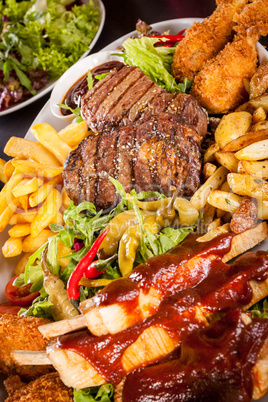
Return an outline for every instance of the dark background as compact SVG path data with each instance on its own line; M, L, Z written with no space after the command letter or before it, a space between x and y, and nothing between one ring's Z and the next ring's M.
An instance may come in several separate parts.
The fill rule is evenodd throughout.
M106 18L104 27L100 37L92 52L99 51L110 43L122 36L135 29L135 24L139 18L150 24L166 20L178 18L197 17L205 17L211 14L215 8L215 0L118 0L103 0L106 11ZM11 136L17 136L24 137L34 119L49 98L50 94L47 94L40 99L24 108L12 113L0 117L0 158L8 159L3 153L4 145Z

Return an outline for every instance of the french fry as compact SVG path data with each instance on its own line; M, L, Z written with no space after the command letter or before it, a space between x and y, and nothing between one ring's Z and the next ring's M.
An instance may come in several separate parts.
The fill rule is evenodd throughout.
M252 144L246 147L235 153L235 156L240 160L252 160L250 161L260 160L268 158L268 139L260 141L259 141Z
M217 168L217 166L211 163L207 162L203 167L203 176L206 181L216 170Z
M37 213L37 209L32 209L34 210L29 209L29 210L17 212L11 217L9 223L10 225L14 225L24 223L32 222Z
M82 122L78 123L73 123L68 125L64 128L58 132L58 134L63 141L72 148L76 147L79 143L91 133L92 132L88 131L88 126L84 119Z
M48 181L38 188L38 190L30 195L29 200L29 204L32 208L35 207L46 199L49 194L53 189L55 187L62 182L62 176L60 175Z
M18 173L14 171L11 177L7 183L4 186L1 192L0 193L0 214L2 214L7 207L8 207L13 210L13 213L16 207L15 203L14 198L12 195L12 189L21 181L23 177L23 173Z
M4 245L2 248L2 252L5 258L8 258L17 256L21 254L22 252L22 239L20 238L14 238L10 237L4 244Z
M215 158L219 164L225 167L231 172L237 172L238 164L239 161L238 160L233 153L229 152L220 152L220 151L215 153Z
M13 159L12 162L13 166L17 169L17 171L25 173L25 174L32 173L39 175L44 177L51 178L55 177L61 174L63 169L62 167L53 166L49 165L44 165L37 162L26 160L17 160Z
M252 116L250 113L243 111L239 112L234 112L223 116L219 124L216 129L215 134L215 140L219 145L221 149L225 147L228 143L241 136L245 134L249 131L252 121Z
M207 149L204 155L204 163L208 163L209 162L211 163L215 161L215 152L219 151L220 147L219 148L219 144L215 143L212 143Z
M12 157L16 157L20 159L31 159L39 163L47 165L56 166L60 166L60 164L56 157L40 143L34 142L23 138L15 137L11 137L7 143L4 149L5 154Z
M63 215L59 210L58 212L53 222L53 223L61 225L64 225Z
M71 248L66 247L62 241L59 241L58 244L58 249L57 258L60 264L63 269L67 268L68 265L71 259L72 258L66 258L64 257L72 252L73 252Z
M255 131L251 131L244 135L234 140L225 146L222 151L225 152L236 152L256 142L268 139L268 127L267 129L263 129Z
M44 230L40 232L38 236L35 239L31 234L24 239L22 243L22 251L26 253L32 253L38 249L48 241L49 237L53 236L54 234L51 230L47 229L44 229Z
M15 198L18 202L18 207L23 209L26 210L27 210L29 206L28 200L28 196L27 194L22 196L21 196L17 198Z
M217 218L213 220L208 226L208 227L207 231L209 232L214 230L218 227L221 226L221 219L219 218Z
M247 196L259 199L268 200L268 183L263 180L255 178L252 176L247 174L229 173L227 177L228 183L235 194Z
M32 126L32 133L37 140L55 156L62 165L63 165L69 154L73 149L63 141L56 131L50 124L46 123L40 123Z
M210 193L210 194L208 198L208 202L209 204L226 212L229 212L234 213L237 209L241 203L242 199L241 197L237 195L232 193L219 190L215 190Z
M62 203L64 208L67 209L70 205L70 201L71 201L67 194L67 193L64 187L63 186L62 193Z
M209 241L222 234L228 233L230 230L230 224L228 223L225 224L217 227L213 230L208 231L206 234L198 238L197 239L198 242L205 242Z
M31 253L25 253L20 259L16 266L14 270L14 275L16 276L22 274L20 273L24 273L26 265L27 265L29 257L31 256Z
M12 205L7 206L0 216L0 232L2 232L6 227L9 223L10 220L14 213L14 209L16 209L16 207L14 204L10 204Z
M29 223L20 223L22 224L17 224L11 228L8 232L9 236L14 238L23 237L24 237L30 234L31 232L31 224Z
M264 179L262 180L267 180L268 178L268 160L258 161L248 161L244 160L242 161L241 161L243 168L246 173L251 175L257 178Z
M196 208L199 212L205 205L208 197L211 192L212 191L219 188L221 184L225 181L226 177L227 177L228 171L225 167L221 166L215 172L194 194L191 199L191 202Z
M62 204L62 197L60 192L55 189L53 189L49 194L46 200L38 210L37 214L31 223L31 234L33 238L36 238L42 230L49 226L55 219L60 208Z
M13 159L12 159L8 161L7 161L5 165L4 166L4 174L6 181L7 182L11 177L15 169L15 166L14 168L12 161L13 163Z
M39 186L43 184L43 180L39 178L35 177L31 179L28 179L26 178L21 181L12 189L12 193L16 198L35 192L38 188Z
M0 158L0 181L3 181L1 182L6 183L7 181L6 174L5 176L4 170L6 162L6 161Z

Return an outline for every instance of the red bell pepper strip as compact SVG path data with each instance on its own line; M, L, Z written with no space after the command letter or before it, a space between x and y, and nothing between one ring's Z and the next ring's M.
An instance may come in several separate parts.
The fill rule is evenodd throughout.
M103 231L95 241L90 249L78 264L70 276L67 285L67 292L69 299L77 300L79 297L79 282L84 273L87 269L94 258L103 240L107 234L109 230L109 228L108 228Z
M156 45L160 45L160 44L164 46L173 46L184 38L183 34L185 31L185 29L176 34L177 35L156 35L151 37L155 38L160 39L159 41L154 44ZM163 40L164 39L166 40Z

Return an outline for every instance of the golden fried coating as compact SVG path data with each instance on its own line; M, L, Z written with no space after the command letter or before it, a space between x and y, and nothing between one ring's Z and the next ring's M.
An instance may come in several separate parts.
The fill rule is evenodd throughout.
M27 402L25 401L34 402L73 402L73 390L64 385L60 379L58 373L54 372L42 376L31 382L29 384L23 383L17 375L9 377L4 383L9 396L4 402Z
M178 44L174 55L172 67L172 72L175 77L181 81L186 77L191 80L193 80L195 76L203 67L206 62L216 56L232 38L233 36L232 32L234 24L233 18L235 14L240 12L248 1L246 0L222 0L217 2L218 6L211 16L207 18L201 23L195 22L191 28L187 30L185 38Z
M260 32L266 29L265 27L267 23L267 18L268 0L254 0L254 2L246 6L241 13L235 15L234 20L238 25L237 29L239 30L241 27L245 30L250 29L248 28L254 27ZM262 35L266 35L263 32Z
M192 86L191 93L208 112L212 114L222 114L233 110L242 103L248 99L248 94L244 86L244 80L251 78L255 72L257 67L257 53L255 45L259 37L255 35L237 35L232 43L227 44L225 48L218 54L216 58L207 63L206 65L195 78Z
M15 363L9 354L15 350L45 350L47 342L38 329L39 326L49 323L49 320L35 317L20 317L13 315L5 314L0 316L0 372L9 375L17 373L24 379L27 380L33 379L52 370L51 366L20 366Z

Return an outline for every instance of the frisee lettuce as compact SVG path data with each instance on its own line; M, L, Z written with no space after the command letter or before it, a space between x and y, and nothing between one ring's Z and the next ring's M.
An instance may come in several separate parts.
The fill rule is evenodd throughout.
M122 46L124 50L124 54L116 54L119 56L123 57L126 64L139 67L143 73L150 77L157 85L168 90L169 92L173 92L177 91L181 92L185 92L190 89L191 83L187 78L182 84L178 84L171 73L171 65L173 60L173 56L175 51L175 47L153 46L160 40L156 38L143 36L139 38L129 38L123 42Z
M99 387L95 387L87 388L79 390L74 389L74 401L77 402L112 402L112 400L114 389L113 385L109 383L105 383L107 384L104 384Z

